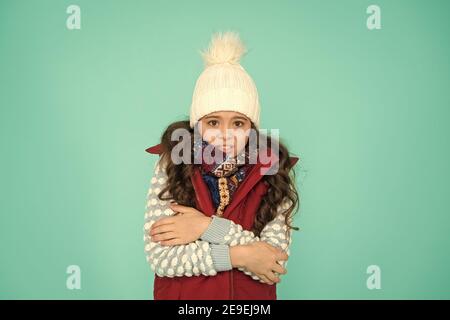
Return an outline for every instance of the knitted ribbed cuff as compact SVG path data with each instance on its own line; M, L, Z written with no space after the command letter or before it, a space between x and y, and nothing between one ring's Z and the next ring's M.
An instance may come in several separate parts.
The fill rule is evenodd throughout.
M230 256L229 247L228 245L218 244L213 244L209 247L211 247L211 255L213 263L214 266L217 272L231 270L232 268L231 260Z
M223 218L213 215L210 223L208 227L200 237L200 239L210 243L221 244L225 243L224 237L228 234L231 227L231 220Z

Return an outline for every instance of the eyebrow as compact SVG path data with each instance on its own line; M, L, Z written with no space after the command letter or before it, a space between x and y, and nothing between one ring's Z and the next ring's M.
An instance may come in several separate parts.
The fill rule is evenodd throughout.
M242 116L236 116L232 118L235 119L240 119L245 121L249 120L248 119Z
M209 115L211 116L205 116L204 120L205 118L205 120L208 119L218 119L221 117L217 116ZM231 119L233 120L238 119L244 120L244 121L248 120L248 119L242 116L235 116Z

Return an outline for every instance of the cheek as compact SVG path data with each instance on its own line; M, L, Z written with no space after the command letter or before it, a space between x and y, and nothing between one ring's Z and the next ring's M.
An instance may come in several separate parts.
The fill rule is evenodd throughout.
M242 130L237 130L234 136L235 143L236 142L245 145L249 139L249 135L248 134L249 132L247 128L243 128Z
M213 144L213 145L215 144L217 140L216 136L206 135L204 135L203 138L203 140L207 141L209 144Z
M199 128L199 132L202 137L202 139L206 141L211 144L217 140L218 130L216 129L208 128L208 126L206 123L202 123L202 124Z
M240 135L239 136L235 136L235 145L238 146L242 146L246 145L247 141L248 141L248 137Z

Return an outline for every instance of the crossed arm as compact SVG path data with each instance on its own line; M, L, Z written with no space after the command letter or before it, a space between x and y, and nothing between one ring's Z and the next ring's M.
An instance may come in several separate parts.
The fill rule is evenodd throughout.
M187 244L171 245L163 245L151 239L150 232L153 224L162 219L176 214L167 201L160 200L157 195L165 185L167 177L162 165L157 162L148 192L144 229L144 235L146 258L152 269L157 275L170 277L181 276L196 276L200 275L213 276L219 272L233 269L230 252L232 247L250 244L257 241L262 241L284 251L288 256L291 237L290 231L287 227L282 212L288 208L287 201L280 206L278 215L264 227L259 237L254 235L252 231L243 230L242 226L224 218L214 216L206 229L198 239ZM243 267L238 267L239 270L261 282L265 280ZM286 266L287 261L280 260L279 263L282 267Z

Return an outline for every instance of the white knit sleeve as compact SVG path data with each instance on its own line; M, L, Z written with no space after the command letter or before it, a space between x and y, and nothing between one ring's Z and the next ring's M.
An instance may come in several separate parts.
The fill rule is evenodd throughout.
M184 245L164 246L152 241L149 234L150 228L155 222L162 218L174 215L175 212L169 207L168 201L159 200L158 195L164 186L167 180L167 175L158 161L155 165L154 172L148 192L144 228L144 237L146 258L152 270L159 276L165 276L169 277L180 276L196 276L200 275L213 276L218 272L232 269L231 261L229 253L229 246L224 244L211 244L206 241L198 240Z

